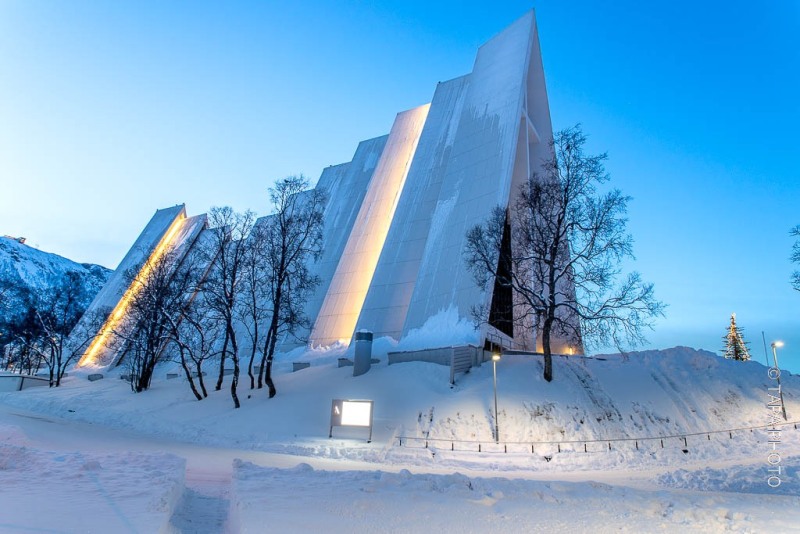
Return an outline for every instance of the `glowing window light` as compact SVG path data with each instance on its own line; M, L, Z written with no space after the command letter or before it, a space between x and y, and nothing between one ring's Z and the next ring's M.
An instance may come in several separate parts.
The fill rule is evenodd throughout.
M113 329L117 327L124 317L133 297L138 293L138 289L131 284L116 305L101 329L99 335L95 338L79 361L78 366L90 365L94 363L98 352L105 344ZM146 278L155 263L166 253L186 216L182 212L172 223L154 250L144 263L137 276L138 280Z

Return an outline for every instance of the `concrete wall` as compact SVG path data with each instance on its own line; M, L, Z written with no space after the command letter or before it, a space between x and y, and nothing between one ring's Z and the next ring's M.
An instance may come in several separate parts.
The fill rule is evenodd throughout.
M384 244L413 158L428 114L429 104L398 114L348 239L311 333L310 344L323 346L338 342L349 343L351 339Z
M486 219L497 205L507 205L511 189L512 168L514 163L533 28L533 15L531 11L480 48L469 81L454 137L448 154L438 201L403 329L403 336L413 329L422 327L426 321L440 311L454 306L461 317L469 318L471 306L490 302L491 296L475 284L462 257L468 228Z
M0 393L18 391L34 387L49 386L49 378L38 377L36 376L22 375L11 373L0 374Z
M323 170L316 187L325 189L329 196L324 215L324 227L323 231L324 249L321 258L310 266L311 271L319 277L321 282L307 302L305 308L305 312L312 322L312 327L319 313L354 225L375 170L385 147L389 136L387 135L360 142L351 162L329 167ZM284 350L297 345L291 340L284 340L281 346ZM309 337L310 330L298 331L299 338Z
M365 329L373 332L376 337L389 336L400 339L432 226L440 223L433 217L441 215L439 194L464 102L469 75L438 84L433 98L425 125L382 252L358 321L357 329Z
M468 372L470 368L478 366L491 357L490 353L475 345L463 345L411 351L388 352L388 364L419 362L433 363L450 367L450 382L454 384L457 374Z

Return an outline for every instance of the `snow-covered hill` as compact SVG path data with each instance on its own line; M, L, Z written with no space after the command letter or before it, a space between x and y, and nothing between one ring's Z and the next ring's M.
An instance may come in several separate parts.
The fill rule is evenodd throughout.
M112 271L102 266L93 264L80 264L58 255L41 251L21 243L17 240L9 237L0 237L0 283L5 282L12 286L24 287L34 290L42 289L53 285L64 277L67 272L77 273L83 281L86 291L86 306L105 283Z
M130 430L215 445L235 443L242 448L315 456L319 455L382 462L428 462L435 450L436 462L481 463L485 452L501 467L580 469L591 467L624 468L672 462L677 457L694 459L735 454L747 455L766 434L750 427L766 426L770 412L766 406L769 390L775 384L761 363L726 360L707 351L678 347L671 349L592 358L564 357L554 359L554 382L543 381L540 357L506 356L497 365L499 444L495 444L492 369L490 362L460 377L451 388L448 367L418 362L386 365L385 357L364 376L352 377L352 367L337 368L333 362L291 373L292 361L276 362L278 396L268 400L265 390L250 390L244 373L240 382L241 409L233 410L226 379L222 392L213 391L214 366L209 364L207 382L211 397L198 403L183 379L166 380L167 366L158 371L150 391L135 395L124 380L110 379L90 383L77 372L57 391L32 390L0 398L4 402L39 411ZM372 399L375 403L374 444L327 439L331 400L335 398ZM782 381L789 419L800 419L800 377L783 372ZM111 378L125 371L124 366L111 373Z
M228 379L221 391L213 391L213 366L208 367L209 399L197 402L182 379L168 379L169 366L159 368L150 391L134 395L117 368L95 383L77 370L59 387L0 394L0 476L6 470L22 486L71 518L83 513L106 530L120 522L119 513L102 512L110 498L131 518L148 490L144 479L122 475L124 468L160 471L161 478L148 506L158 520L191 532L192 521L221 525L218 532L259 531L280 511L279 531L302 531L322 525L330 532L375 531L496 531L498 521L514 532L551 531L641 532L658 531L791 531L800 519L800 430L800 377L784 372L781 377L789 422L781 425L780 437L765 431L774 413L767 405L775 384L762 363L725 360L709 352L680 348L591 358L567 357L554 359L554 382L543 382L540 357L506 355L497 365L499 441L495 442L492 364L473 369L450 388L448 367L418 362L387 366L384 354L367 374L353 378L352 369L318 357L309 368L293 373L290 357L277 362L275 379L279 395L269 400L265 390L249 390L246 379L240 380L241 409L233 410ZM366 431L336 428L332 439L328 437L332 399L372 399L375 404L373 442L366 443ZM104 486L100 494L87 489L77 503L38 483L28 463L13 460L22 454L35 455L37 469L55 472L64 479L90 471ZM54 528L55 524L34 515L14 518L20 527ZM768 485L770 461L780 464L780 485ZM20 504L12 498L0 501L0 512L13 513ZM171 457L155 456L155 450L186 459L185 466ZM144 450L140 467L125 464Z

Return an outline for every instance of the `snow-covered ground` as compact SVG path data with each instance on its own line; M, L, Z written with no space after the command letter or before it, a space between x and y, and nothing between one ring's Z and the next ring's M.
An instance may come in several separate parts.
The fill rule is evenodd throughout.
M276 379L279 396L268 400L265 390L249 390L246 378L240 382L241 409L234 411L226 383L221 391L198 403L182 379L166 380L167 368L160 369L150 391L136 395L113 371L104 380L89 382L83 374L72 374L59 389L38 388L0 395L0 532L317 532L456 532L585 530L643 532L668 530L778 532L800 530L800 433L793 423L800 418L800 376L781 375L790 424L783 427L779 443L770 444L763 428L770 420L768 388L776 386L761 363L727 361L707 352L679 348L620 356L555 358L553 383L543 382L538 357L507 356L497 364L499 444L495 442L491 363L472 370L450 387L448 367L412 362L387 367L385 357L364 376L352 377L352 367L337 368L333 358L315 357L310 368L291 373L291 361L279 361ZM373 442L367 443L364 429L334 429L334 438L328 439L331 399L374 399L375 407ZM778 452L781 486L769 487L768 456Z

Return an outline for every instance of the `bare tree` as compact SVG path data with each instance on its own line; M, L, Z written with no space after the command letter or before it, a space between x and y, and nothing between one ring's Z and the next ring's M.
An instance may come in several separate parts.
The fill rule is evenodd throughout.
M250 380L250 389L255 389L256 379L253 371L256 356L263 336L263 324L269 319L270 305L270 277L272 273L267 259L267 249L269 241L268 217L256 220L248 238L248 245L243 265L243 279L241 301L239 308L240 314L239 320L247 335L250 347L250 352L247 369ZM258 373L263 376L262 369Z
M245 276L244 264L248 254L248 245L247 237L252 229L256 216L250 211L239 213L228 207L213 207L209 214L209 224L213 230L212 237L207 241L201 254L211 266L207 279L202 288L204 301L211 312L221 320L225 327L217 384L215 390L221 390L227 357L230 356L233 368L230 392L236 408L240 407L237 390L240 371L239 362L239 347L236 327Z
M278 338L286 335L293 335L298 327L309 324L303 313L304 303L320 280L310 272L308 266L309 262L318 259L322 252L323 213L327 200L327 192L319 189L309 189L308 181L302 176L291 176L278 181L269 191L270 199L273 206L273 214L264 221L264 245L262 251L264 261L269 270L267 292L270 319L266 335L257 387L262 388L262 373L271 398L275 396L276 391L271 372Z
M204 300L202 290L209 267L205 262L203 256L195 251L189 251L179 262L170 282L173 291L177 297L172 308L162 309L162 315L167 325L168 331L166 345L163 350L177 350L177 356L171 358L181 365L190 388L197 400L205 399L208 395L204 379L203 364L217 354L216 347L224 329L218 316L210 312Z
M176 284L176 280L183 282L184 278L174 277L179 259L173 251L169 251L154 258L149 258L141 269L126 272L131 293L124 319L111 331L127 363L131 388L135 392L141 392L149 388L156 365L162 361L163 352L167 342L171 340L172 326L182 314L186 297L186 291L184 285Z
M791 257L790 258L793 263L800 264L800 224L791 230L790 234L798 239L793 245ZM796 291L800 291L800 270L797 270L792 273L792 285Z
M30 313L32 297L30 289L22 284L14 284L10 269L5 265L0 265L0 354L3 358L3 370L22 373L28 359L23 352L31 352L26 347L31 329L39 330L34 314Z
M3 320L0 330L5 369L22 374L35 374L40 368L47 352L47 345L40 321L37 316L37 296L30 288L23 286L18 286L6 292L4 301L9 308Z
M524 184L509 211L498 207L489 219L468 231L465 258L477 283L511 290L517 304L504 312L515 325L531 325L540 330L545 363L544 379L552 381L551 336L556 334L577 344L615 345L621 349L623 342L634 346L644 341L643 328L651 328L654 317L663 314L664 305L654 298L653 285L642 281L639 273L631 272L618 284L622 260L632 257L632 239L626 229L626 212L629 199L616 189L600 194L596 187L610 180L603 165L607 154L592 156L584 154L585 137L579 125L556 133L552 145L551 158L542 162L542 174L535 174Z
M96 336L103 323L103 317L96 314L83 320L79 328L75 328L85 311L88 298L80 275L74 272L67 272L58 282L39 293L36 304L36 316L41 328L43 339L42 347L47 351L43 358L49 370L50 387L59 386L67 368L80 357Z
M68 367L77 360L94 338L102 323L102 317L87 318L83 327L77 329L70 335L86 309L89 298L82 277L76 272L68 271L61 277L38 288L17 287L4 292L4 302L12 304L17 313L3 314L2 337L7 360L6 365L12 362L17 369L33 375L44 365L49 371L50 387L59 386Z
M216 348L224 330L224 323L214 314L208 313L208 309L202 301L202 295L197 296L187 291L185 304L179 317L169 317L170 331L170 341L178 350L178 359L190 387L197 400L202 400L208 396L204 378L203 364L218 354Z

